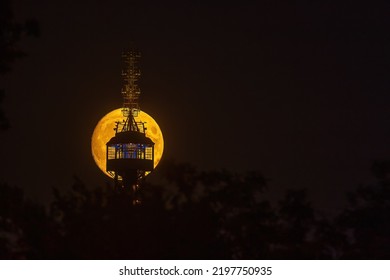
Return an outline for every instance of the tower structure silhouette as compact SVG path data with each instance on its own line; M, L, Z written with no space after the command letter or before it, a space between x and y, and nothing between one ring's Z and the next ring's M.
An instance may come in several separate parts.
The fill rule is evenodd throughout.
M120 188L129 188L132 193L134 203L139 202L138 195L138 191L147 172L153 171L154 165L154 144L152 140L146 136L146 128L145 123L136 120L140 110L139 102L140 90L137 83L140 76L140 70L138 66L138 62L140 58L140 53L133 49L122 53L124 67L122 71L123 82L122 92L123 102L122 111L124 120L116 123L115 129L115 135L106 144L106 170L114 179L116 186Z

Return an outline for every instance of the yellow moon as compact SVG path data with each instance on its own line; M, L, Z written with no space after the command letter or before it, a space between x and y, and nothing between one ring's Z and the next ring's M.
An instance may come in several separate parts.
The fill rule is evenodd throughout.
M122 121L125 119L122 113L121 108L112 111L107 114L100 120L96 126L92 135L91 144L92 155L95 162L102 172L104 172L107 176L112 177L111 175L106 172L106 144L115 134L114 128L117 121ZM162 132L156 121L152 117L146 113L141 110L138 115L135 119L138 123L140 121L145 123L146 131L146 136L148 137L155 143L154 148L154 167L156 167L161 159L163 153L164 145L163 137Z

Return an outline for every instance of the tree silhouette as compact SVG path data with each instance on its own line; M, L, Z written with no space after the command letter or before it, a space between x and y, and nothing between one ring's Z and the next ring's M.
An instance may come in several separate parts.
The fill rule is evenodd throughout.
M356 191L349 193L349 208L344 211L340 218L340 222L348 236L348 246L346 252L346 258L371 259L388 259L390 256L390 227L389 223L390 217L390 161L376 161L372 167L372 171L378 181L375 184L359 186Z
M389 238L390 228L388 224L390 194L389 189L388 162L375 162L373 169L378 179L376 185L362 186L350 194L350 206L334 218L321 216L307 199L307 190L290 190L281 195L278 203L273 203L266 198L267 182L259 172L232 173L226 170L200 171L188 164L162 161L153 183L146 181L141 190L142 205L133 205L130 192L126 189L117 189L110 184L90 190L81 180L76 178L71 190L63 193L54 189L54 200L48 211L43 207L26 200L21 189L4 184L0 186L0 258L57 259L330 259L334 258L361 259L388 258L390 246Z
M316 243L308 237L317 224L313 210L305 200L306 196L304 191L289 191L276 210L263 196L266 189L266 181L260 173L254 171L241 174L232 173L225 170L205 172L198 171L191 165L165 161L159 169L164 180L162 184L145 184L142 190L143 203L139 206L132 205L130 195L125 189L119 190L109 186L90 192L80 181L76 181L71 192L65 195L56 192L56 198L52 208L53 217L58 221L63 234L59 243L63 245L61 258L168 259L219 259L244 258L248 259L269 258L319 258L318 247L312 245Z
M23 24L15 21L11 3L11 0L0 0L0 75L4 75L12 70L12 65L16 60L25 56L27 54L17 45L24 36L34 36L36 37L40 35L40 29L37 21L33 19L28 19ZM0 131L6 130L9 126L9 122L5 115L1 106L4 98L4 90L0 88Z
M44 207L25 199L23 191L19 188L15 187L11 187L3 183L0 187L0 234L1 258L43 258L54 257L52 245L50 242L53 238L52 234L56 234L55 225L47 214Z

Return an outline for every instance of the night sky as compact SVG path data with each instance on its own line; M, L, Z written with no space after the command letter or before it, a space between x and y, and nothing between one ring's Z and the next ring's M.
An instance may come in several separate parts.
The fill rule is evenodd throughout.
M133 42L141 52L141 108L156 119L163 131L165 143L164 158L190 163L204 170L225 168L235 171L260 170L269 181L269 187L277 191L289 188L308 188L310 196L323 211L331 211L343 202L345 192L371 180L370 167L374 159L390 159L390 4L352 1L321 1L303 1L299 4L280 1L235 1L231 4L191 1L84 1L14 0L14 10L17 20L36 18L41 26L41 37L23 39L19 45L29 56L14 63L13 72L1 78L1 87L6 90L4 109L13 126L1 135L0 156L2 160L1 181L24 188L29 195L40 200L48 200L52 186L63 188L70 186L75 174L89 186L104 185L107 180L94 163L90 150L90 140L94 127L102 116L121 105L121 51Z

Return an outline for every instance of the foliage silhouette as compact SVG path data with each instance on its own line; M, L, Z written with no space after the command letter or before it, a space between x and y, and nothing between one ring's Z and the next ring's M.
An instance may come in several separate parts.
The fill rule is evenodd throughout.
M23 192L20 188L15 187L11 187L3 183L0 187L0 258L34 258L32 259L54 257L52 247L51 241L54 240L52 234L56 234L56 226L47 214L44 207L34 203L25 199Z
M339 221L345 232L348 232L348 246L346 252L346 258L367 259L390 259L390 227L389 223L390 217L390 161L376 161L373 165L371 169L377 180L376 183L369 185L360 185L355 192L349 193L349 208L344 211L340 217Z
M17 60L27 55L18 45L22 38L26 36L32 36L36 37L40 35L40 30L38 22L34 19L29 19L22 23L15 21L12 5L10 0L0 0L0 75L4 75L12 70L12 64ZM1 106L4 98L4 90L0 89L0 132L8 129L10 125Z
M131 195L127 189L118 189L109 184L92 190L88 189L82 181L76 178L71 190L63 194L54 188L54 200L48 212L43 207L25 199L21 190L4 184L0 186L0 257L7 259L27 258L32 259L335 259L377 259L388 258L390 249L388 217L390 196L388 171L386 162L374 163L383 167L376 185L358 187L356 191L349 194L351 205L335 218L321 216L308 201L306 190L288 190L275 205L266 198L267 182L259 172L233 173L226 170L200 171L188 164L163 161L159 167L157 183L145 182L141 193L142 205L132 205Z

